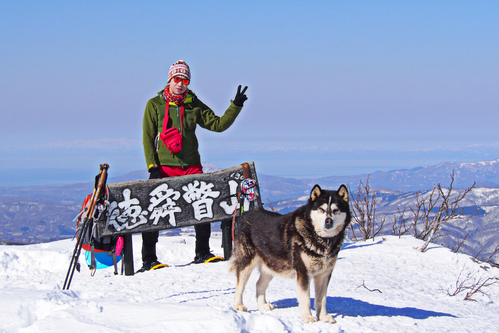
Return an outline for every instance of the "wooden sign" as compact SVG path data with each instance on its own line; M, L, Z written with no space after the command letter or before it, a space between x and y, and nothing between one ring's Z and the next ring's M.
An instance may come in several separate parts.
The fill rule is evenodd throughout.
M238 194L241 182L247 178L254 179L259 193L257 177L253 161L231 168L209 173L200 174L177 177L107 184L109 204L106 211L97 220L99 237L112 235L138 233L182 227L231 219L238 204ZM244 200L243 208L245 212L256 204L262 208L260 196L254 201Z

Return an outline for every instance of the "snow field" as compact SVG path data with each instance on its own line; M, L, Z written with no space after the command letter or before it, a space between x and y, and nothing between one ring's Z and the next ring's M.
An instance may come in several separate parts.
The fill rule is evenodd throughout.
M411 237L387 237L365 242L346 242L341 252L328 289L328 311L337 320L337 324L318 323L303 324L297 306L295 281L276 277L270 284L267 293L267 300L276 306L275 310L263 313L257 310L255 284L259 274L255 271L249 281L243 298L249 312L236 312L232 308L236 279L228 270L228 262L181 266L193 260L195 236L192 228L185 228L180 234L173 236L161 236L157 247L159 260L171 267L132 276L114 275L112 268L100 270L92 277L81 256L81 274L76 271L69 292L61 290L75 243L70 240L24 246L0 246L0 332L258 332L495 332L498 326L499 283L486 289L488 295L478 295L475 302L463 300L463 293L451 298L446 291L454 285L461 271L473 272L478 276L499 276L499 269L473 262L468 256L454 253L445 248L432 245L424 254L415 249L423 243ZM221 232L212 232L211 249L217 255L222 255ZM134 258L135 270L141 267L140 253L141 243L140 235L134 235Z

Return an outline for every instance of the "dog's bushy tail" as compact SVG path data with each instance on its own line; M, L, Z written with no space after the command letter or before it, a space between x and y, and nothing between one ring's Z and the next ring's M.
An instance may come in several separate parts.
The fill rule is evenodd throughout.
M254 246L250 239L243 234L237 234L234 243L234 248L231 257L229 261L229 271L234 273L239 277L239 272L251 264L255 256Z

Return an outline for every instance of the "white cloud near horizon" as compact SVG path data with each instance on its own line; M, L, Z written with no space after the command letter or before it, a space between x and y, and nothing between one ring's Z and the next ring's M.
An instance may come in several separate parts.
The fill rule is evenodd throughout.
M129 139L123 138L114 139L110 138L97 138L99 139L65 141L59 140L37 145L34 147L37 149L57 150L64 149L106 150L111 150L115 151L122 150L142 149L142 143L138 140Z
M499 143L491 144L478 144L462 146L444 147L438 146L423 148L414 148L396 149L392 147L386 148L354 148L332 147L312 145L304 146L281 146L281 145L253 147L231 147L230 151L262 154L271 153L291 153L295 152L304 153L319 153L319 154L340 152L351 154L371 154L375 153L406 154L433 154L441 152L454 153L463 153L468 154L472 153L480 155L492 155L499 154ZM14 152L16 151L30 149L52 151L64 151L69 149L73 150L106 151L115 152L137 150L142 151L143 147L140 140L124 138L97 138L97 139L65 141L59 140L39 144L26 148L22 148L2 147L1 150ZM218 148L212 149L208 147L204 147L205 150L218 151ZM494 155L489 159L496 159ZM222 152L227 152L226 147Z

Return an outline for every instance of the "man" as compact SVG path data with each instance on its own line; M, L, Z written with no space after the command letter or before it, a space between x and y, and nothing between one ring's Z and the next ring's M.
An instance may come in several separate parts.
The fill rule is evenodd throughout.
M245 93L247 86L241 91L241 86L239 86L235 97L223 116L219 117L210 108L200 101L194 93L188 88L191 78L190 68L182 59L171 65L168 75L168 84L158 95L148 101L145 110L143 122L143 143L146 162L150 175L149 179L179 176L202 173L201 159L198 149L198 142L195 132L197 125L214 132L222 132L231 126L240 112L247 97ZM156 244L158 240L159 233L155 231L142 234L143 241L142 252L143 267L137 272L142 272L167 266L158 261L156 254ZM211 233L211 224L195 225L196 237L195 254L194 263L200 263L209 262L216 257L210 252L209 241Z

